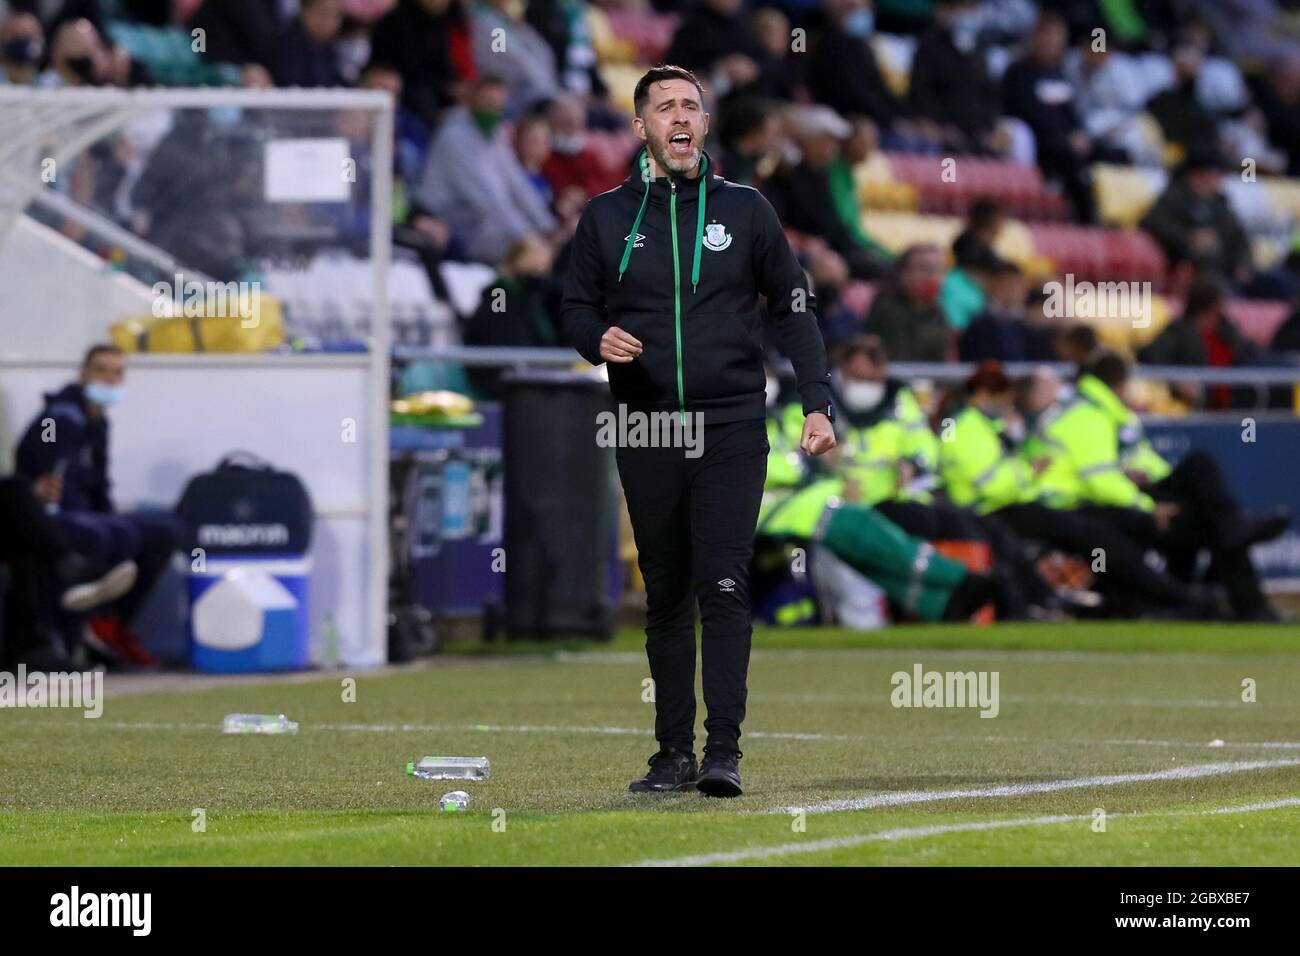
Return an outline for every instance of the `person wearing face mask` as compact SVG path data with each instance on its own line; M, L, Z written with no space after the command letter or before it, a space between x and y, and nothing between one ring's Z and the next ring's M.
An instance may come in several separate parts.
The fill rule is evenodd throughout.
M1181 581L1147 566L1141 547L1106 523L1091 521L1072 509L1053 509L1046 502L1048 491L1039 485L1038 476L1047 464L1042 458L1032 461L1016 453L1021 431L1014 407L1012 383L998 361L985 361L965 383L965 405L952 413L951 439L940 443L940 473L946 494L955 504L974 510L987 523L996 523L1023 539L1092 562L1099 548L1107 560L1106 572L1095 576L1097 588L1106 596L1108 613L1119 616L1133 616L1149 612L1180 617L1213 617L1213 603Z
M939 299L944 270L942 254L937 246L930 244L916 244L905 249L894 262L892 276L876 297L865 321L864 332L878 336L888 356L898 361L946 362L955 357L951 333Z
M39 66L44 54L44 34L36 17L30 13L22 13L11 16L0 25L0 84L23 85L34 85L39 73Z
M129 628L170 557L177 536L171 514L115 513L110 495L109 430L108 410L125 396L125 355L114 345L95 345L86 352L77 381L45 396L45 404L21 438L15 453L15 472L31 482L38 498L53 512L52 518L70 547L100 566L109 567L132 560L139 571L134 586L119 600L89 620L94 647L112 662L154 668L158 663ZM80 633L79 622L65 620L65 642Z
M1013 619L1061 611L1061 603L1025 556L1025 542L1006 526L983 521L963 504L936 496L940 443L914 393L905 383L889 378L887 354L877 337L862 336L839 349L832 377L832 390L841 415L837 433L839 444L834 467L846 483L845 496L852 502L870 505L907 533L925 540L978 542L988 545L1000 587L995 605L1000 618Z
M1170 572L1187 581L1194 578L1202 550L1210 554L1210 573L1225 589L1234 618L1243 621L1276 621L1277 615L1264 596L1248 550L1251 545L1278 537L1291 525L1291 514L1283 508L1257 514L1245 512L1228 487L1215 458L1201 451L1191 451L1173 467L1163 459L1147 439L1140 419L1122 399L1128 382L1128 363L1116 352L1099 348L1082 366L1074 398L1055 415L1045 415L1036 431L1050 457L1038 475L1048 503L1056 507L1081 509L1090 519L1108 524L1144 548L1153 548L1165 555Z
M557 227L556 220L516 157L504 122L507 92L504 82L498 76L482 75L471 85L466 105L448 109L431 141L423 174L413 194L423 210L447 223L453 233L464 238L467 255L476 261L499 262L505 257L511 243L529 234L551 235Z
M975 610L996 598L997 583L992 576L971 572L961 564L937 553L927 541L909 534L868 504L846 500L846 479L799 452L803 415L799 402L779 403L781 383L769 367L767 374L768 435L769 453L755 547L753 592L764 616L782 625L819 621L853 627L856 621L875 618L870 608L864 616L856 579L866 578L883 590L895 612L928 621L968 619ZM789 572L789 548L793 545L809 549L808 571L816 597L786 586Z

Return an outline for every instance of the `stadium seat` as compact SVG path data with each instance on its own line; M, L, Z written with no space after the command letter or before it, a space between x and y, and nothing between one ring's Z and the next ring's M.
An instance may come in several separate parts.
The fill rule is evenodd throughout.
M1097 163L1091 167L1099 221L1105 224L1125 228L1134 228L1163 190L1167 181L1167 174L1162 170Z
M631 42L635 50L635 58L637 62L653 64L662 62L679 22L679 17L674 14L661 14L639 9L607 10L604 14L614 37Z

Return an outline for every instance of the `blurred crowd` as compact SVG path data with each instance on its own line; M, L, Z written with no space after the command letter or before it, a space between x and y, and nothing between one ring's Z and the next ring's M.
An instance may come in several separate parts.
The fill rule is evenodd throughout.
M1300 349L1300 311L1270 331L1271 342L1249 341L1236 330L1224 304L1242 298L1292 302L1300 291L1300 229L1289 257L1257 263L1248 233L1222 187L1231 176L1300 176L1300 1L1284 0L650 0L256 0L0 0L0 83L61 87L151 85L164 70L140 37L169 32L194 48L204 81L259 87L356 87L388 91L396 102L394 241L426 267L436 295L443 296L439 266L446 261L486 263L500 274L482 296L505 284L516 293L506 313L459 309L457 326L467 343L506 345L553 345L555 306L571 235L586 199L624 179L637 144L630 131L626 64L607 65L609 48L629 48L634 66L655 58L692 69L705 84L712 121L708 150L724 176L762 189L776 207L815 285L823 330L830 345L865 332L877 334L897 361L1053 359L1062 328L1022 264L995 251L1010 215L996 198L977 199L963 210L968 224L953 245L882 243L862 202L861 172L887 153L993 158L1015 167L1035 167L1076 225L1099 221L1092 170L1100 163L1162 171L1162 192L1139 223L1165 255L1180 317L1140 357L1152 362L1216 366L1266 362ZM240 266L203 249L190 250L210 272L231 274ZM147 196L133 203L127 224L149 236ZM1231 394L1175 396L1221 408Z

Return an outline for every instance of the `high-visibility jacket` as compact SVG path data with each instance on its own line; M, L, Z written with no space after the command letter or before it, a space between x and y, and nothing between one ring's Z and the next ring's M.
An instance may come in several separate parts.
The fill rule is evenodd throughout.
M1126 467L1136 468L1156 481L1168 473L1168 467L1146 440L1137 417L1110 388L1093 376L1080 378L1076 397L1064 407L1045 414L1038 428L1039 450L1047 452L1048 464L1037 480L1049 504L1058 507L1074 507L1084 503L1154 510L1154 501L1124 473Z
M844 477L854 479L860 488L860 503L874 504L880 501L898 498L909 500L930 501L927 488L935 483L935 470L938 464L938 442L914 393L903 384L891 382L881 405L870 415L859 417L838 404L841 414L836 430L840 459L839 471ZM900 463L910 462L917 476L908 487L900 487Z
M1025 459L1009 453L1004 444L1000 424L973 406L967 406L956 415L949 439L939 442L940 477L949 497L955 504L974 509L982 515L1007 506L1036 500L1039 494L1032 468Z
M1170 473L1171 467L1155 449L1148 439L1139 416L1124 404L1122 400L1106 385L1093 376L1083 376L1078 383L1077 395L1104 409L1110 409L1120 422L1118 429L1119 454L1124 469L1140 472L1151 482L1159 481Z

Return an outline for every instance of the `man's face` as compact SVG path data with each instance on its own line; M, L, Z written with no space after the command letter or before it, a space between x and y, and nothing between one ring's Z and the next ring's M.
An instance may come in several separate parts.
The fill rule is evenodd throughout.
M1059 378L1052 370L1045 368L1039 368L1033 373L1030 387L1025 396L1025 411L1031 414L1038 414L1046 410L1056 401L1061 389L1061 382Z
M926 247L915 252L911 255L901 275L903 288L911 298L923 302L932 302L937 298L942 280L943 270L941 255L936 247Z
M1205 199L1211 199L1219 193L1220 187L1220 173L1211 167L1210 169L1196 169L1189 172L1187 178L1189 186L1198 197Z
M672 79L651 84L648 102L640 115L633 120L634 131L646 144L652 158L660 171L684 175L694 170L700 162L703 142L708 132L709 116L703 109L699 91L689 80Z
M304 31L316 43L332 43L337 37L342 25L343 17L342 0L315 0L301 8L300 17Z
M125 380L125 358L121 354L109 352L100 352L93 356L82 369L80 382L84 385L93 382L114 386L120 386Z

